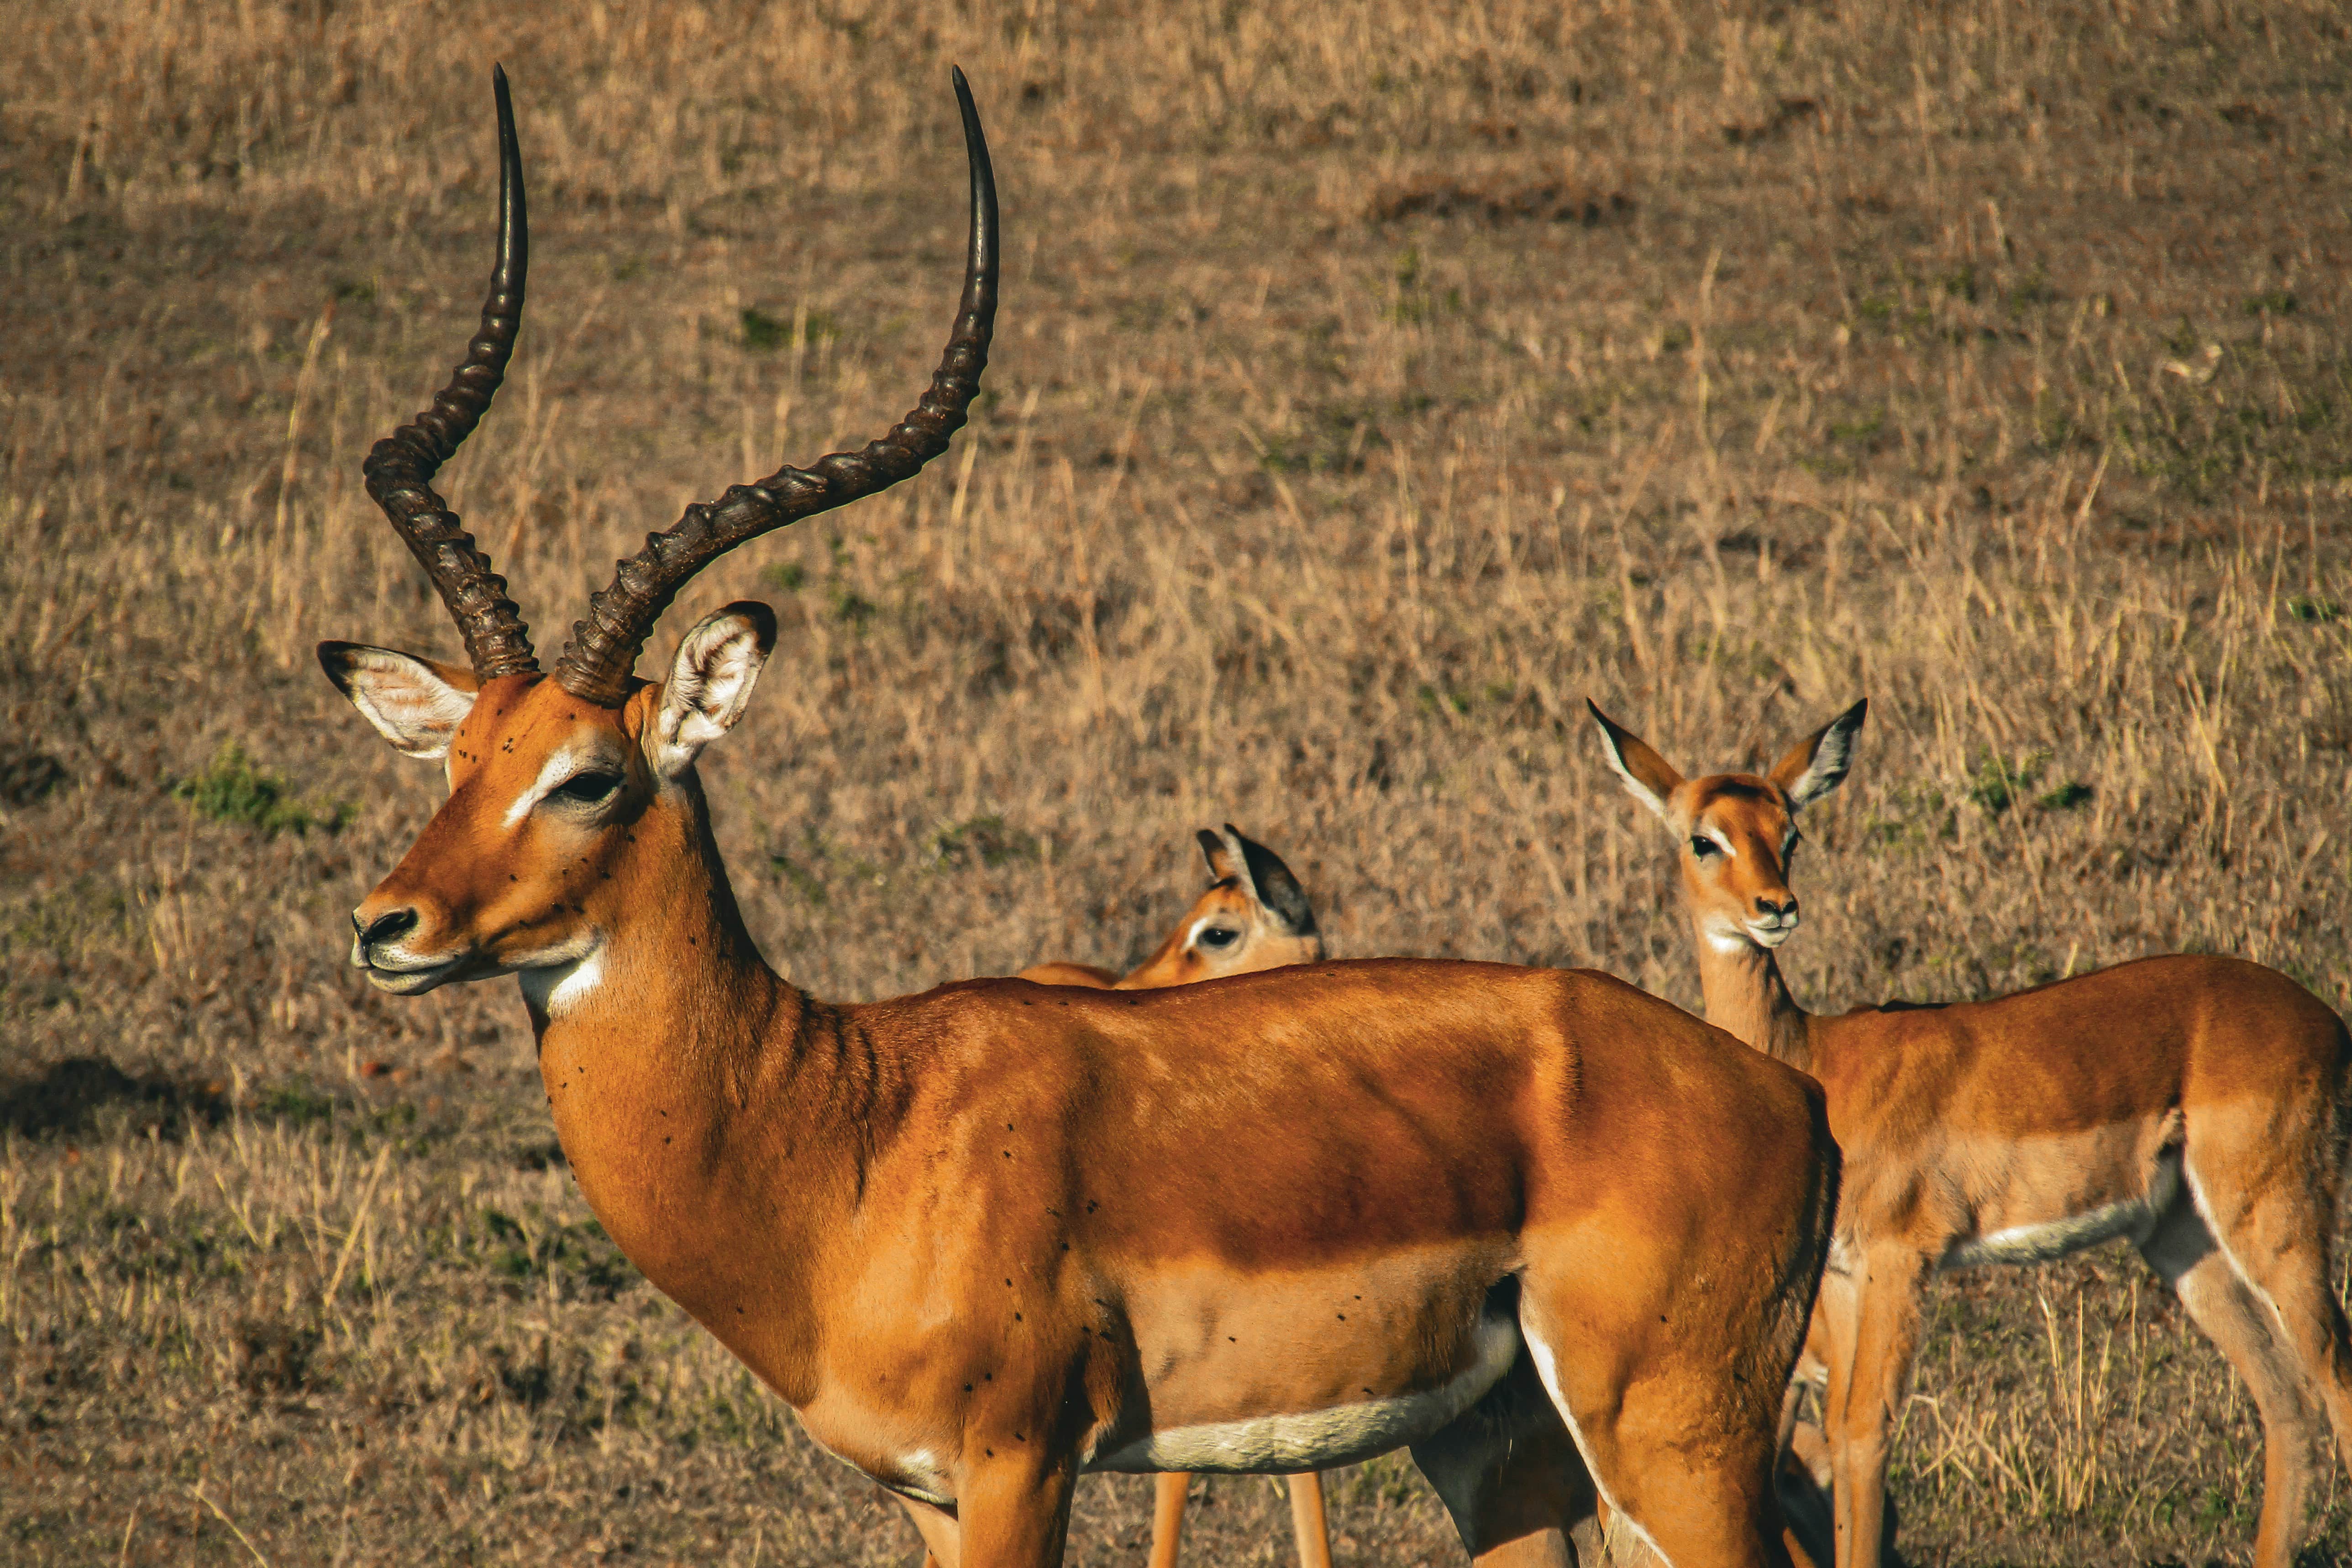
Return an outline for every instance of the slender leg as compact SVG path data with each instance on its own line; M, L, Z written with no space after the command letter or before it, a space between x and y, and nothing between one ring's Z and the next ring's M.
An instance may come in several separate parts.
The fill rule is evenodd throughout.
M1853 1292L1850 1332L1832 1322L1831 1383L1824 1422L1832 1453L1837 1568L1876 1568L1885 1549L1885 1474L1893 1427L1903 1399L1921 1328L1920 1295L1927 1265L1908 1248L1883 1247L1859 1261L1859 1274L1845 1284Z
M1332 1568L1323 1492L1319 1473L1293 1474L1287 1478L1290 1506L1302 1568Z
M2173 1286L2185 1311L2237 1372L2252 1396L2265 1435L2263 1502L2252 1562L2256 1568L2287 1568L2302 1533L2305 1508L2315 1479L2311 1460L2319 1431L2316 1413L2305 1396L2304 1375L2278 1332L2278 1320L2238 1275L2201 1218L2184 1201L2168 1213L2141 1248L2144 1257Z
M1156 1477L1152 1544L1149 1568L1175 1568L1180 1550L1182 1518L1192 1475L1180 1472L1162 1472Z
M1775 1404L1761 1401L1744 1421L1724 1407L1715 1374L1701 1363L1680 1375L1633 1375L1635 1364L1618 1352L1630 1334L1623 1325L1605 1322L1606 1305L1589 1297L1552 1305L1530 1281L1521 1301L1521 1322L1544 1382L1621 1528L1611 1531L1610 1556L1631 1560L1638 1543L1678 1568L1780 1568L1791 1561L1772 1488ZM1582 1308L1591 1318L1573 1315L1560 1307Z
M2336 1107L2324 1089L2295 1108L2243 1100L2204 1114L2190 1127L2182 1166L2200 1213L2232 1269L2268 1310L2269 1326L2292 1357L2308 1401L2326 1409L2342 1462L2352 1469L2352 1335L2327 1277L2343 1144L2334 1126ZM2336 1072L2352 1043L2337 1026Z

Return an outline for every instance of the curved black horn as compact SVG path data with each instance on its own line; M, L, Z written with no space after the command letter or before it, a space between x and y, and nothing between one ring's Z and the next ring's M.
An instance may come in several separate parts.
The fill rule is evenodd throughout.
M592 596L586 618L576 623L553 677L572 695L610 708L623 703L636 657L658 618L690 578L719 556L761 534L871 495L911 476L947 449L951 434L964 424L986 363L997 299L998 219L992 170L981 121L962 72L952 74L967 145L971 186L970 239L964 288L947 349L929 391L896 427L858 452L826 455L805 469L787 465L755 484L732 486L717 503L695 503L668 532L648 536L645 549L618 563L614 583Z
M520 325L528 265L527 210L521 162L506 77L495 65L493 76L500 153L500 203L497 263L478 330L448 383L428 408L373 447L362 468L366 488L422 564L457 624L477 676L482 679L538 669L526 625L487 556L432 486L431 479L477 426L502 382Z

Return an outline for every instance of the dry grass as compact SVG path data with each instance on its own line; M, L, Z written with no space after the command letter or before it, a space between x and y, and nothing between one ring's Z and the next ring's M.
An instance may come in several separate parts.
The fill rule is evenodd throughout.
M1598 965L1695 1003L1663 845L1606 782L1578 706L1589 691L1688 766L1754 759L1864 692L1874 701L1860 770L1817 823L1795 976L1811 1002L1982 995L2149 951L2212 947L2278 965L2345 1008L2352 887L2352 392L2343 345L2352 41L2335 5L1531 5L1024 6L588 5L502 26L482 6L15 0L0 74L0 1553L13 1562L904 1562L913 1535L611 1253L552 1158L520 1009L503 987L385 1002L341 967L345 912L432 810L432 779L381 747L310 666L320 636L456 646L356 483L357 456L453 362L487 271L490 57L514 74L538 215L533 314L509 391L447 485L554 644L605 561L696 495L879 429L927 375L952 298L961 183L945 65L963 63L992 121L1011 238L1004 334L975 432L918 484L741 552L702 580L670 623L756 591L787 623L755 716L707 769L746 908L774 962L821 994L871 997L1059 955L1121 966L1142 954L1194 887L1190 830L1230 819L1278 848L1315 894L1336 948ZM1948 1281L1897 1450L1905 1547L1922 1563L2241 1560L2259 1474L2250 1407L2134 1259ZM1388 1460L1339 1483L1343 1563L1454 1562L1458 1552L1419 1481ZM1194 1561L1281 1561L1279 1494L1216 1482ZM1136 1485L1087 1486L1078 1560L1135 1562L1148 1508ZM2323 1540L2347 1542L2340 1480Z

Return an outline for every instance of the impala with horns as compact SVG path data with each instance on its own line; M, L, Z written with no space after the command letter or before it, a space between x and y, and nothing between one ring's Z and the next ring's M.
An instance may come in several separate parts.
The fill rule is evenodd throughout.
M776 633L765 605L731 603L687 630L657 683L631 674L656 619L696 570L732 546L904 479L943 449L976 392L993 322L998 247L992 183L975 110L958 75L973 198L962 305L929 394L882 440L698 504L622 566L544 679L514 603L429 482L494 393L520 324L525 256L521 167L502 87L500 257L478 338L434 407L370 455L370 488L439 586L467 641L470 668L334 643L320 650L331 676L396 747L445 764L448 795L403 860L354 911L354 960L387 992L517 975L557 1131L585 1201L629 1259L789 1403L818 1442L900 1495L947 1568L1045 1568L1062 1560L1072 1487L1082 1470L1312 1470L1410 1444L1475 1550L1494 1562L1554 1560L1597 1486L1619 1517L1681 1568L1785 1561L1770 1480L1780 1396L1800 1348L1834 1209L1836 1158L1817 1086L1691 1017L1604 976L1428 962L1329 964L1141 993L978 980L872 1005L831 1005L796 991L755 950L720 861L696 759L742 717Z
M1841 784L1867 708L1860 702L1790 749L1768 774L1683 779L1658 753L1593 706L1612 769L1675 837L1709 1019L1822 1082L1845 1163L1834 1252L1822 1291L1812 1352L1827 1364L1824 1412L1840 1565L1879 1562L1888 1443L1921 1333L1922 1289L1935 1272L1980 1264L2038 1264L2119 1236L2130 1239L2248 1385L2265 1430L2264 1489L2254 1560L2259 1568L2287 1568L2312 1486L2311 1449L2332 1424L2337 1445L2352 1461L2352 1351L2328 1261L2343 1157L2352 1040L2336 1013L2287 977L2248 962L2206 955L2150 957L1983 1003L1866 1008L1838 1016L1810 1015L1792 998L1776 958L1801 917L1788 878L1801 810Z
M1020 971L1019 978L1041 984L1127 990L1149 989L1321 961L1326 953L1310 902L1298 881L1280 857L1227 823L1221 831L1201 829L1196 835L1213 879L1162 945L1124 977L1097 967L1065 961L1049 962ZM1302 1568L1330 1568L1325 1501L1319 1474L1310 1471L1288 1476L1289 1500ZM1173 1470L1157 1478L1150 1568L1175 1568L1190 1477Z

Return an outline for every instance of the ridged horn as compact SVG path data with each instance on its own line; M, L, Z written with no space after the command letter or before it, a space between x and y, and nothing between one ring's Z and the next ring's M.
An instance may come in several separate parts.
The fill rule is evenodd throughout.
M731 486L717 502L692 504L671 530L648 537L644 549L619 562L613 583L592 597L586 618L577 622L553 675L568 693L610 708L624 702L635 659L662 613L691 578L719 556L764 533L877 493L912 475L947 449L952 434L963 425L985 366L997 300L998 220L992 170L981 122L964 75L955 68L953 78L967 147L971 188L970 237L963 294L948 344L929 390L897 426L859 452L828 454L805 469L787 465L755 484Z
M458 627L474 670L481 680L538 669L525 622L488 559L432 486L431 479L477 426L502 382L520 325L528 265L527 210L521 162L506 77L496 66L492 73L501 160L498 257L479 328L448 383L426 410L375 444L362 466L366 487L431 579Z

